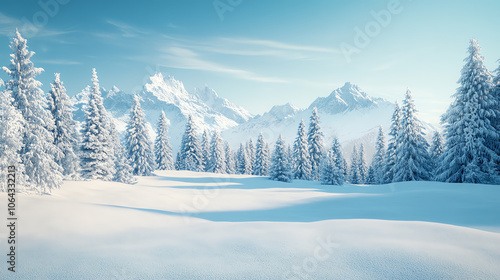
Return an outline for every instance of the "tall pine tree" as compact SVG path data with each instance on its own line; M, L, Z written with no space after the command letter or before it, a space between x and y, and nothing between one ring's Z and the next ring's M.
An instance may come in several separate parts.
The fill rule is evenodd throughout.
M494 97L490 90L492 86L492 79L491 75L484 65L484 60L480 53L480 48L478 42L472 38L469 48L469 55L465 60L465 64L462 70L457 91L453 96L454 100L442 118L446 141L446 148L442 156L438 179L446 182L469 183L493 183L496 179L496 169L495 162L499 161L495 147L498 143L499 133L492 123L498 111L498 99Z
M299 125L297 137L294 143L293 157L292 157L295 162L294 166L293 175L295 179L307 180L311 180L311 158L308 149L308 145L306 128L303 119Z
M16 34L11 43L11 66L2 68L10 78L6 84L6 89L13 97L13 105L21 114L24 120L23 123L24 127L23 132L22 147L20 153L22 162L26 171L28 187L42 193L48 192L52 189L61 187L62 181L62 168L54 159L60 151L53 143L54 141L53 135L50 131L54 131L55 125L50 113L46 108L45 100L43 96L43 92L40 87L43 84L35 78L44 70L41 68L35 68L31 58L35 53L28 50L27 44L27 40L23 38L16 29Z
M373 183L380 184L384 183L385 163L385 156L386 152L385 147L385 139L383 130L380 125L379 129L375 147L376 152L375 153L371 164L373 175Z
M431 167L433 171L432 174L434 175L431 177L435 178L436 172L436 170L440 163L440 158L444 151L444 145L443 140L440 133L436 131L435 131L433 135L429 153L430 154L431 162Z
M284 141L282 136L280 135L275 145L275 149L274 149L271 161L270 179L273 180L285 182L292 182L292 176L290 168L287 157L287 149Z
M157 126L157 130L154 149L157 167L158 170L174 170L174 164L172 154L172 149L169 142L168 131L168 120L165 115L164 111L162 111Z
M398 147L397 137L401 128L401 111L399 106L397 102L395 104L394 114L393 112L389 135L390 137L385 157L384 164L385 162L384 181L385 183L389 183L393 182L394 178L395 170L394 168L396 160L396 151Z
M78 178L80 167L79 156L77 155L79 150L79 138L75 122L73 119L72 107L64 86L60 78L60 74L55 72L55 79L47 96L48 102L48 108L55 122L55 127L53 131L54 139L54 143L59 149L61 153L56 156L56 160L63 169L63 174L66 178L73 179Z
M248 154L248 151L245 145L241 144L240 143L240 147L237 152L237 159L238 157L237 164L237 170L238 174L251 174L251 170L250 161Z
M334 138L332 147L327 152L323 160L322 165L322 169L321 178L322 184L331 185L341 185L345 182L344 171L344 159L342 155L342 149L339 142L337 138Z
M319 117L318 112L316 106L311 113L308 135L309 152L311 159L311 172L313 180L319 180L320 172L320 166L322 158L324 148L323 143L323 134L320 129L319 122Z
M226 168L226 173L229 174L234 174L236 173L236 169L233 151L232 150L228 142L226 141L224 147L225 145L225 154L226 164L225 162Z
M268 176L269 172L269 162L270 154L268 146L266 142L262 133L260 133L257 142L256 151L256 155L254 169L253 175L263 176Z
M207 171L215 173L227 173L226 163L226 159L224 143L218 131L214 131L211 143L210 152L209 162Z
M416 115L417 111L409 89L408 89L403 103L401 115L401 129L396 139L398 144L396 151L396 158L394 168L395 169L394 178L394 182L411 181L418 181L429 180L431 176L430 173L430 158L428 152L428 144L424 137L422 126Z
M145 115L143 110L140 105L139 96L134 96L133 106L130 112L130 119L126 129L126 148L128 156L131 162L131 165L134 175L144 176L148 176L152 175L155 168L155 163L152 145L147 129Z
M208 130L204 130L201 140L201 145L200 149L201 155L200 159L201 159L200 167L200 171L209 171L211 147L210 142L211 144L211 141Z
M349 181L353 184L359 184L360 182L358 157L358 153L355 145L354 145L351 157L350 177Z
M357 161L358 166L359 178L359 183L363 184L366 183L367 175L368 170L364 153L364 145L362 144L361 143L360 148L358 155L358 163Z
M201 171L199 167L203 167L201 161L201 151L199 145L198 140L194 126L194 121L190 115L186 124L186 129L182 139L180 157L180 166L181 170L197 171Z

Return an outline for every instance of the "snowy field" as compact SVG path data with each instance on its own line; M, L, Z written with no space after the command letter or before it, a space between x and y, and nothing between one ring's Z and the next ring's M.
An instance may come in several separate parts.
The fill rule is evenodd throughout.
M237 175L219 175L169 170L152 177L140 177L136 185L99 181L65 182L62 188L49 195L18 195L18 259L15 277L5 267L0 274L0 279L500 279L500 186L422 182L400 183L378 186L323 186L317 182L295 181L291 184L276 182L260 177ZM2 252L6 252L5 225L2 230ZM0 200L7 201L6 193L0 193ZM5 222L5 211L0 211Z

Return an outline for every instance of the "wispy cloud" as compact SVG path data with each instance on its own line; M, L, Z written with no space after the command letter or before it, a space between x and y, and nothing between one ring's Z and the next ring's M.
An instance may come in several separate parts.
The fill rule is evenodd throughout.
M24 37L50 37L63 35L68 34L74 31L68 30L60 30L50 29L45 26L36 26L32 24L28 24L20 19L14 18L6 15L0 12L0 35L11 37L15 35L15 30L17 29L21 32Z
M78 65L82 63L80 62L68 60L58 59L54 59L56 60L42 60L38 62L48 64L63 65Z
M167 67L183 69L199 70L206 71L224 73L232 75L238 78L262 82L275 83L286 83L287 81L283 79L272 77L267 77L261 76L249 71L240 69L233 68L216 63L201 59L197 53L189 49L177 47L171 47L164 50L168 53L163 58L167 60L167 63L163 66Z
M136 37L139 35L143 35L148 34L148 32L141 29L125 23L119 21L113 20L107 20L106 22L111 25L117 28L118 28L121 33L121 36L126 37Z
M338 54L342 53L340 50L333 48L318 47L314 46L298 45L290 44L277 41L245 38L222 38L220 39L226 42L235 43L242 45L247 45L260 46L272 49L290 50L301 51L316 52L333 53Z

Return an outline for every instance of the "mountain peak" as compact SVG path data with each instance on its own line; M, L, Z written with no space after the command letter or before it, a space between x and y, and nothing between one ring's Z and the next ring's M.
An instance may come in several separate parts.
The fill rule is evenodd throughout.
M177 80L172 76L163 77L163 74L158 72L149 78L149 82L144 85L144 92L153 94L160 100L165 102L174 104L178 104L180 100L189 100L190 96L184 87L183 83Z
M219 112L230 119L234 120L238 123L243 123L252 117L253 117L247 110L240 106L236 105L232 103L228 100L220 97L215 90L209 87L205 84L202 88L195 88L194 95L210 107Z

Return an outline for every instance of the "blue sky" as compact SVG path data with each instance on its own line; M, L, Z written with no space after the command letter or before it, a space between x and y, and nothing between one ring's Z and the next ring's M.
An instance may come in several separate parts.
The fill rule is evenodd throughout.
M480 43L487 67L492 71L497 68L500 55L499 17L500 1L336 1L262 0L146 1L41 0L42 3L50 3L48 12L36 1L4 1L0 13L0 65L9 65L9 40L17 26L28 39L29 48L37 53L32 60L46 71L38 77L44 84L44 90L48 90L54 72L60 72L70 95L74 95L90 83L91 68L96 67L102 86L109 88L114 85L125 91L130 92L140 89L149 76L157 71L172 75L183 82L188 90L207 85L215 89L219 94L257 114L267 111L274 105L289 102L303 109L319 96L325 96L348 81L357 84L371 95L385 98L391 101L402 99L407 87L411 89L423 119L436 123L451 101L450 96L454 94L470 38L476 38ZM341 48L347 45L357 48L358 52L347 57ZM359 29L368 39L356 45L355 37ZM375 14L390 14L390 18L377 22ZM28 22L36 27L36 32L29 28ZM6 76L3 72L0 77L5 80Z

